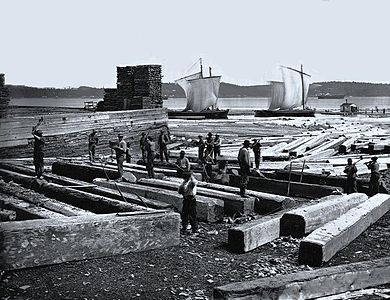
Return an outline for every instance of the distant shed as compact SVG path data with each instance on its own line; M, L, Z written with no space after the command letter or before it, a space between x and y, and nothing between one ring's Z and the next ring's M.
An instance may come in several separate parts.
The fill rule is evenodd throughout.
M346 114L354 114L358 112L359 111L359 107L356 104L352 103L348 103L348 100L346 100L346 102L340 105L340 112Z

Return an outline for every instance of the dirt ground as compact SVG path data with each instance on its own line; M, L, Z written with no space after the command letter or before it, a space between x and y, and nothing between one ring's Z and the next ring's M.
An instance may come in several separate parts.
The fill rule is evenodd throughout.
M234 254L228 251L226 242L228 229L236 225L227 223L213 224L201 223L201 233L197 236L182 236L179 246L165 249L85 261L81 261L1 273L0 294L1 299L200 299L211 299L213 287L233 282L313 269L307 266L299 266L297 261L299 240L288 237L278 239L247 254ZM338 253L327 265L331 266L385 257L390 255L390 214L389 212L346 248Z

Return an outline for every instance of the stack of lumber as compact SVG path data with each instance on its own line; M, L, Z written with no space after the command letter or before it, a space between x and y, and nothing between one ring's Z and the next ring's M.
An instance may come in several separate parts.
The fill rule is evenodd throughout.
M132 155L139 155L139 140L142 132L148 132L152 136L157 137L161 128L167 128L167 111L164 109L151 109L147 110L136 110L132 111L71 113L50 115L15 117L16 118L0 118L0 156L3 158L18 157L31 157L33 150L33 138L31 134L31 128L36 125L39 119L43 116L43 122L39 127L42 131L46 142L44 151L46 156L52 156L54 157L63 156L88 155L88 136L92 131L92 129L96 129L99 140L96 151L97 155L106 154L110 154L111 151L108 146L110 140L117 140L117 134L122 133L125 137L125 141L130 143L130 150Z
M10 100L10 95L9 90L6 86L5 88L5 76L4 74L0 74L0 111L5 111L8 106L8 104Z
M102 110L126 110L145 109L162 108L162 101L161 90L162 86L161 81L161 65L140 65L134 66L117 67L117 89L105 89L104 101L102 105Z

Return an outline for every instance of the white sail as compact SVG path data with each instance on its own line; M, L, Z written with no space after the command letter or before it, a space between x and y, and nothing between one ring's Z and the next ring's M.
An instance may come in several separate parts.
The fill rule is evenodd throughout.
M307 102L307 98L309 87L309 78L311 77L298 71L290 69L291 68L282 67L282 73L284 84L284 100L281 106L280 105L280 109L288 109L286 110L292 109L303 106Z
M271 100L269 104L269 110L274 110L281 109L279 108L283 105L284 99L284 82L279 82L274 81L270 82L272 88L271 93Z
M189 90L189 85L190 87L188 80L197 79L202 77L202 76L201 72L200 72L190 75L184 77L176 80L175 83L179 84L183 89L185 93L186 97L187 98L188 98Z

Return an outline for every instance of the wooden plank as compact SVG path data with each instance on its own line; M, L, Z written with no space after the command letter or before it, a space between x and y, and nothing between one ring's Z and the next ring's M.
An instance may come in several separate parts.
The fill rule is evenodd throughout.
M215 198L223 200L224 204L224 213L227 215L233 215L238 213L243 214L250 214L254 212L255 202L255 197L243 198L235 194L222 191L214 190L202 187L197 187L197 195L208 197ZM177 191L181 183L177 182L163 180L153 179L141 179L136 182L143 185L172 190Z
M348 291L363 289L369 287L379 286L390 282L390 258L386 257L378 260L361 262L348 264L308 271L304 271L290 274L258 279L252 281L232 283L227 285L214 288L214 299L312 299L336 294Z
M285 213L281 219L280 226L281 235L286 236L290 235L296 238L300 238L318 228L322 226L328 222L337 218L352 208L367 200L368 196L361 193L355 193L347 195L335 196L326 197L311 205L295 209L287 213Z
M293 198L284 196L277 195L269 193L260 192L252 190L247 190L246 193L250 196L256 198L254 210L260 214L265 214L274 212L283 209L290 208L295 206L296 202ZM211 183L203 182L199 182L198 185L200 187L204 187L213 190L222 191L239 195L240 193L240 189L236 187ZM178 178L166 178L166 180L180 182Z
M16 269L61 263L71 261L89 259L169 247L179 245L179 230L180 218L179 214L171 212L136 212L119 215L112 214L66 218L51 220L32 220L21 222L3 222L0 226L0 258L0 268L5 269Z
M351 209L334 220L317 229L300 242L299 255L299 263L314 266L319 266L324 262L328 261L339 251L348 245L363 232L385 214L390 208L390 195L384 194L377 194L366 201Z
M4 194L0 194L0 202L1 206L16 212L16 218L19 222L21 220L38 219L49 219L66 218L66 216L35 205L27 202L23 200Z
M41 207L68 217L76 216L89 215L93 215L94 213L56 200L54 199L48 198L43 195L11 182L6 184L4 181L0 181L0 192L4 193L9 195L20 199L35 205Z
M183 198L178 192L156 188L143 186L137 184L123 183L119 186L123 192L132 193L136 193L141 196L144 197L157 200L174 206L177 211L181 212L183 204ZM208 197L198 196L196 197L197 209L197 215L199 220L207 222L217 222L223 218L224 208L224 203L222 200ZM102 179L94 179L94 183L100 186L107 187L112 187L112 183Z

